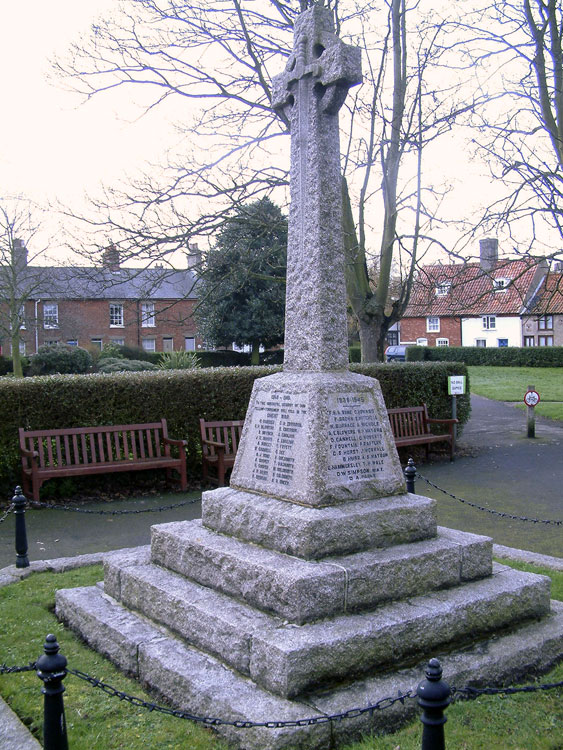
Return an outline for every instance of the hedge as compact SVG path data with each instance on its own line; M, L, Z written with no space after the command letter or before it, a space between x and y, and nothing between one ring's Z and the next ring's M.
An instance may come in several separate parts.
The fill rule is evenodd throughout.
M531 367L563 367L563 347L497 347L493 348L481 347L431 347L409 346L406 350L406 358L408 362L423 361L450 361L462 362L469 366L477 366L481 365L496 366Z
M188 470L193 477L200 477L199 418L232 420L244 418L254 379L279 371L279 367L265 367L240 367L148 372L76 375L54 375L22 379L4 378L0 382L0 492L7 501L21 480L18 444L18 428L39 429L112 424L144 423L167 418L170 437L188 439ZM447 417L451 415L451 399L447 394L447 375L468 373L463 365L448 363L353 364L352 371L379 378L388 408L426 403L433 417ZM469 418L469 395L458 398L458 416L462 424Z

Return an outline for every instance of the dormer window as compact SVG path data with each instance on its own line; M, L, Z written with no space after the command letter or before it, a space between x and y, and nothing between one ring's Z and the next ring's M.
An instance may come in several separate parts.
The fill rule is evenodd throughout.
M436 296L446 296L450 291L451 287L451 283L449 282L443 282L436 285Z
M506 290L510 283L511 279L500 277L502 278L495 278L493 282L493 287L495 291L501 291Z

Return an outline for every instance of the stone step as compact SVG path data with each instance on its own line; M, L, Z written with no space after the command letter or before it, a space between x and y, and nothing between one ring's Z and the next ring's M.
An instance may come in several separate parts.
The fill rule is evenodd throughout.
M202 500L202 523L209 529L291 555L307 559L318 559L333 555L341 555L378 547L385 547L433 538L436 534L436 501L419 495L403 494L366 501L351 502L324 508L312 508L226 487L203 493Z
M140 555L138 565L129 557L124 563L118 554L107 558L105 591L115 599L172 630L191 644L219 658L273 693L286 697L297 695L323 682L347 679L399 662L415 653L454 642L467 642L496 628L511 626L524 619L543 615L549 610L549 579L496 565L494 574L488 578L443 591L431 593L381 607L372 612L349 615L296 627L153 564L147 564L146 555Z
M563 604L552 601L552 612L540 621L524 624L508 634L497 635L474 646L443 654L430 652L415 666L361 680L346 687L339 687L305 695L298 701L285 699L271 694L215 658L187 645L162 628L129 611L96 586L57 591L57 615L97 650L164 696L177 708L196 715L215 717L229 721L275 722L286 721L294 724L299 719L322 720L353 708L361 708L402 691L414 691L423 674L423 669L430 656L440 656L446 680L459 687L510 684L526 673L540 674L548 670L563 654ZM408 699L387 710L360 713L347 720L273 728L264 727L236 728L227 724L219 724L214 727L236 747L252 750L325 750L334 740L350 742L364 734L396 729L418 710L415 701Z
M408 597L436 589L455 586L462 582L490 575L492 563L492 542L490 538L447 529L440 529L438 536L433 539L314 561L308 561L210 531L197 520L156 525L151 528L151 561L198 582L296 624L301 624L330 616L369 609L386 601Z

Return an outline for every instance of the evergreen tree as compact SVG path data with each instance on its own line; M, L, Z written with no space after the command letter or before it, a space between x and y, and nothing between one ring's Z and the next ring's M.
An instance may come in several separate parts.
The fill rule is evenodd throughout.
M270 347L282 343L284 335L286 256L287 252L287 220L279 208L266 197L245 206L238 207L232 217L227 220L219 233L216 246L208 252L198 291L200 300L196 310L196 317L201 335L216 346L227 346L234 343L238 346L250 345L252 349L252 364L259 364L259 346Z

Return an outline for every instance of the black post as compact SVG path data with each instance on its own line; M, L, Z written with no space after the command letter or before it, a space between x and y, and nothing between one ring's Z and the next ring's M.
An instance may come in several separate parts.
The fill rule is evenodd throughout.
M44 717L43 730L44 750L68 750L68 744L64 711L63 696L65 689L62 682L67 673L66 671L67 659L59 653L59 645L54 634L48 634L44 646L44 654L36 662L37 675L44 683L42 690L44 697Z
M22 492L21 486L15 487L15 494L12 500L14 506L15 524L15 547L17 555L16 560L16 567L19 568L29 567L27 533L26 535L25 513L26 499Z
M411 493L415 493L415 480L417 471L413 461L412 457L408 459L408 463L404 470L404 474L406 479L406 484L407 492Z
M444 715L444 711L450 703L451 690L447 682L442 680L442 668L438 659L432 657L425 671L426 679L419 684L417 688L418 703L423 709L421 720L424 726L423 730L421 750L445 750L444 725L447 719Z

